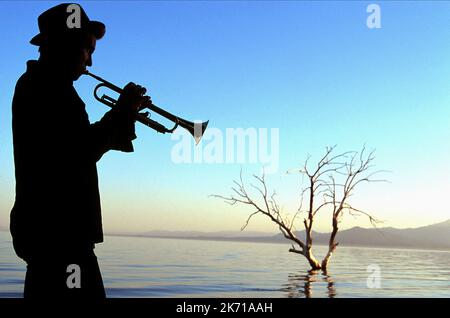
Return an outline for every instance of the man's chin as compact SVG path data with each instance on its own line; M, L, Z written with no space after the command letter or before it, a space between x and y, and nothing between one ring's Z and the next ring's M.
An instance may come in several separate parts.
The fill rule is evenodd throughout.
M72 79L73 81L77 81L81 76L82 75L84 74L82 73L78 73L74 75Z

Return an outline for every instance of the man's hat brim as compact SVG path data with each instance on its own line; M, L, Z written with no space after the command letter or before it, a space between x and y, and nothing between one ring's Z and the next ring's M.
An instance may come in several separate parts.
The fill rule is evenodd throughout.
M104 23L97 21L89 21L87 29L83 29L83 31L86 31L94 35L97 40L101 39L104 35L106 31L106 27ZM30 40L30 44L38 46L40 46L46 42L47 40L52 38L52 35L48 34L39 33Z

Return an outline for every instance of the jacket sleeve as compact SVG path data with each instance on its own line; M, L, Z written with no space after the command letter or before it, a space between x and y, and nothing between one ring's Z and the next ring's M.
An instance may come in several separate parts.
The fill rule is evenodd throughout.
M135 116L126 110L117 108L113 108L103 116L101 120L92 124L90 124L88 136L88 140L90 151L93 156L95 161L97 161L101 158L103 154L110 150L116 150L124 152L133 152L134 150L132 140L136 139L135 130Z

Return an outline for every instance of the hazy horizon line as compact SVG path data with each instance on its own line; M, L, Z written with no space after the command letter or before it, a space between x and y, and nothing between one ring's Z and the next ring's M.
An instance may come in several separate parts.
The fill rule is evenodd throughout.
M162 232L167 233L190 233L211 234L226 233L230 234L235 233L241 233L247 236L251 234L268 235L275 235L281 233L278 231L271 232L252 230L253 231L229 230L206 231L194 230L171 230L151 229L153 230L133 231L117 231L113 230L109 231L105 231L104 235L143 235L145 234ZM424 225L420 225L415 227L397 227L393 226L375 227L376 226L369 227L357 226L359 225L340 230L343 231L356 228L360 228L368 230L373 229L398 229L400 230L413 229L440 224L446 223L450 223L450 218L440 222L430 223ZM10 231L9 227L0 226L0 231ZM313 230L313 232L324 234L330 233L331 231L322 232ZM299 231L304 231L304 229L300 229Z

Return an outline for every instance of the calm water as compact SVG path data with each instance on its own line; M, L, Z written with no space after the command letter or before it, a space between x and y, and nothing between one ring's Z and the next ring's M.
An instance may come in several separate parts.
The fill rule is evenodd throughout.
M395 250L343 247L339 247L332 261L327 277L320 273L308 273L307 263L301 256L287 252L290 244L277 244L225 242L125 237L106 237L106 242L97 247L96 251L101 268L108 297L450 297L450 252L407 250ZM21 297L26 266L13 253L9 232L0 232L0 297ZM380 288L369 288L367 281L371 287L376 286L376 273L367 270L369 265L379 266L380 272ZM322 256L326 248L318 246L316 256Z

